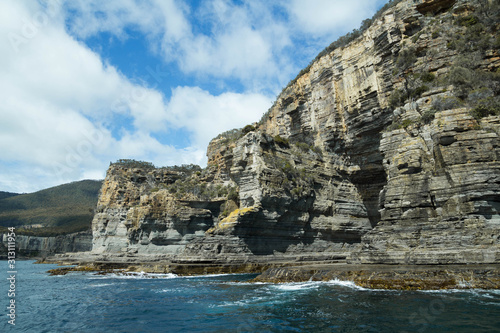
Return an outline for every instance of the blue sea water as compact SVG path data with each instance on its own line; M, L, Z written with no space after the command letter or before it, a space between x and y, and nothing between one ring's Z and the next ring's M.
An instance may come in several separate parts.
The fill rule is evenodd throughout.
M230 275L187 277L180 277L170 274L138 274L131 276L108 275L101 276L90 273L71 273L65 276L49 276L46 271L58 266L52 265L34 265L32 261L20 261L16 262L15 301L15 327L8 323L9 287L7 261L1 261L0 300L3 314L0 323L0 332L245 332L500 332L500 291L494 290L419 292L397 291L376 291L360 288L350 283L337 281L278 284L254 284L246 282L254 275Z

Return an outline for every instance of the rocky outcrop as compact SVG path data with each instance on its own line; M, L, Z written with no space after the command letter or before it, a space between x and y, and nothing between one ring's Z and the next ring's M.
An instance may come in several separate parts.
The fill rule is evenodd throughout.
M255 257L297 257L346 259L351 263L432 264L461 263L500 263L500 185L498 151L500 118L498 114L499 96L498 69L500 65L497 36L498 22L491 19L492 7L483 1L426 1L397 1L373 20L372 25L351 42L324 53L285 88L261 122L240 130L223 133L211 142L208 149L208 167L204 170L165 168L117 163L110 166L102 189L93 223L93 253L97 255L115 255L128 256L153 255L176 260L202 260L244 262Z
M51 237L45 237L21 235L17 235L15 240L16 256L17 258L30 257L44 257L60 253L77 252L81 252L90 251L92 248L92 234L89 232L81 232L76 233ZM8 237L5 233L2 237L2 244L7 245L8 241ZM0 253L0 255L7 257L7 250L6 245Z
M424 0L423 3L417 5L416 8L418 12L424 15L429 14L434 14L434 15L447 10L453 6L456 2L456 0Z
M93 223L93 245L92 252L96 253L161 254L175 254L182 250L186 244L199 237L203 237L206 231L214 225L216 219L219 214L220 206L225 200L214 198L206 200L200 199L189 190L201 192L200 183L207 184L210 180L202 180L196 175L190 178L183 173L165 169L156 169L136 167L130 167L117 164L110 166L100 194L97 208ZM178 187L183 193L182 197L176 196L171 192ZM186 182L182 181L187 178Z
M444 266L408 265L352 265L332 264L330 265L312 265L270 268L255 278L253 282L279 283L290 282L325 281L337 280L353 282L358 287L373 289L422 290L455 289L471 289L475 288L486 289L500 289L500 267L496 265L450 265Z
M239 252L256 255L266 255L280 253L327 252L348 252L371 227L366 209L356 187L346 176L346 172L337 168L323 158L323 152L306 144L301 146L273 139L270 135L256 131L249 133L240 139L230 155L226 154L226 172L239 188L239 207L215 224L214 228L208 231L206 237L189 244L185 253L189 255L203 254L214 257Z

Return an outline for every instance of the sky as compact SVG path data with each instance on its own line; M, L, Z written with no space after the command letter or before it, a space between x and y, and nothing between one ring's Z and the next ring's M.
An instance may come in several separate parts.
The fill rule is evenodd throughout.
M222 132L258 121L273 103L284 86L322 50L340 36L359 27L362 20L371 17L387 0L192 0L70 0L0 0L0 191L27 193L61 184L84 179L103 179L110 162L120 159L134 159L152 162L157 166L188 164L207 165L206 148L210 140Z

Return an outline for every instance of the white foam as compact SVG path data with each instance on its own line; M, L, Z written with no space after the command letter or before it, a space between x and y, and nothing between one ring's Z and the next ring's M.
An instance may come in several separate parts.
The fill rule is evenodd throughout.
M289 283L279 284L272 286L276 289L286 291L297 291L302 290L315 289L319 287L322 283L323 282L313 282L309 281L310 282L295 282Z
M102 283L100 284L94 284L90 286L92 287L103 287L113 285L112 283Z
M181 292L184 290L181 288L170 288L166 289L163 289L155 291L155 293L176 293Z
M268 282L240 282L230 281L232 282L227 282L227 284L232 285L251 285L249 286L258 285L269 285L272 283Z
M464 293L473 294L479 296L491 297L491 296L487 294L491 294L500 295L500 290L480 289L441 289L437 290L416 290L414 291L425 293L436 293L445 294L460 293Z
M233 301L225 301L218 304L214 304L210 307L214 308L221 307L245 307L249 305L266 304L270 304L275 305L283 303L283 301L280 297L275 294L265 294L267 295L254 296L247 298L246 297L242 299Z
M99 277L104 279L108 278L121 279L168 279L177 278L179 277L175 274L171 273L155 273L135 272L124 272L120 273L111 273L103 275L95 275L96 277L99 276Z
M327 282L328 285L332 285L345 287L358 290L371 290L373 289L368 289L357 285L352 281L346 281L335 279L334 279Z
M240 273L228 273L224 274L214 274L196 275L184 276L180 276L178 277L185 278L209 278L225 276L239 275L243 275Z

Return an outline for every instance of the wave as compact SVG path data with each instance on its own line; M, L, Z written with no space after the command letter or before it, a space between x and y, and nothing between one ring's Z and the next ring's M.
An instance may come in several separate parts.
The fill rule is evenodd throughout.
M91 287L104 287L112 285L115 285L112 283L103 283L99 284L93 284L89 286Z
M108 278L119 279L169 279L178 278L179 276L175 274L171 273L156 273L136 272L113 272L115 273L110 273L102 275L101 274L97 275L94 272L93 277L95 278L110 279Z
M227 282L227 284L236 285L267 285L276 290L276 289L286 291L297 291L302 290L315 289L321 286L337 286L344 287L352 289L359 290L374 291L371 289L365 288L357 285L351 281L346 281L335 279L327 281L316 281L296 282L282 283L260 282Z
M357 285L352 281L347 281L335 279L325 282L329 285L339 286L357 290L373 291L373 289L370 289L362 287ZM381 290L376 290L379 291Z
M287 291L294 291L314 289L318 288L321 286L337 286L344 287L357 290L372 290L357 285L351 281L346 281L335 279L327 281L313 281L301 282L287 283L275 285L276 289Z
M489 298L497 298L500 294L500 290L494 289L460 289L456 288L458 289L450 289L428 290L415 290L416 292L427 293L448 294L463 293L486 297ZM494 295L496 296L491 296Z
M272 287L279 290L286 291L296 291L303 290L316 289L320 287L325 282L313 281L309 281L307 282L295 282L279 284L273 285Z
M245 275L249 275L245 273L225 273L223 274L209 274L199 275L181 276L178 277L182 278L208 278L219 277L230 276Z

